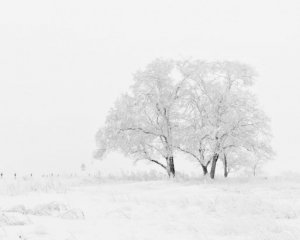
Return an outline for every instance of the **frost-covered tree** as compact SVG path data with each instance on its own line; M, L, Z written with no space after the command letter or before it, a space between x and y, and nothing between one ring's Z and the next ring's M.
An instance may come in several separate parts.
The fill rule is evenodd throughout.
M224 167L224 176L227 177L229 168L227 154L242 152L246 149L250 155L254 153L260 153L260 156L270 156L269 133L268 119L265 115L259 108L254 95L249 91L249 87L253 84L255 73L249 66L235 62L213 62L193 61L185 65L184 73L189 74L189 89L187 99L187 103L188 109L185 121L187 125L183 131L186 134L181 143L184 147L183 151L195 157L200 163L203 169L204 175L207 171L207 164L211 163L210 176L214 178L218 158L222 159ZM235 161L235 167L240 165L236 163L243 161L242 165L246 162L242 158L238 161ZM233 161L230 161L230 167L233 168ZM258 142L257 134L261 136Z
M117 103L115 107L108 116L104 129L101 129L98 135L98 144L102 150L98 150L98 156L109 149L118 149L136 159L145 159L157 164L165 169L170 177L175 177L174 151L175 141L174 135L178 131L179 111L179 104L181 100L181 94L186 78L180 73L180 69L175 61L157 60L147 66L145 70L137 72L134 76L134 83L131 88L131 94L122 97Z
M258 166L272 155L272 150L269 143L270 132L268 119L258 106L255 97L248 88L253 84L255 73L249 66L236 62L171 61L165 60L156 60L147 66L145 70L139 71L134 75L134 82L129 93L122 96L108 114L105 125L97 134L98 151L95 156L102 157L107 151L118 150L137 160L147 160L158 165L166 170L169 176L175 176L174 156L177 151L181 151L197 160L201 165L204 175L208 173L208 168L210 164L210 177L214 178L218 159L223 160L224 172L226 178L230 170L248 166L255 172Z

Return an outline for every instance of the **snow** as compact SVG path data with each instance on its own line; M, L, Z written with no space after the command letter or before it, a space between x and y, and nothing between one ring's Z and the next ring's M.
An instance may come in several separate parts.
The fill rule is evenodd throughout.
M283 240L300 239L300 176L293 177L245 178L217 179L213 181L206 179L180 179L170 180L166 179L145 181L119 180L79 177L68 178L64 177L0 180L0 239L53 240L92 240L101 239L110 240L114 239L129 240L189 239L222 240L278 239Z

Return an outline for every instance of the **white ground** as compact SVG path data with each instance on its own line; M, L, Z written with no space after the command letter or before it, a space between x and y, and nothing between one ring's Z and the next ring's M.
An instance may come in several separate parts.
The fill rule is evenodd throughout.
M300 239L300 178L286 179L279 178L265 179L234 179L211 181L203 179L197 180L162 180L142 182L103 182L94 180L49 178L34 180L0 180L0 239L54 240L109 240L113 239L124 240L169 240L211 239L226 240L243 240L256 239L271 240Z

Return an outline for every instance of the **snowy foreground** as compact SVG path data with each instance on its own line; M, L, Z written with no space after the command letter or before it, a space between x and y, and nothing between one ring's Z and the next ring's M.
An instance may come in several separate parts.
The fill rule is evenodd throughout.
M261 239L268 240L300 239L300 178L286 179L280 178L264 179L237 179L217 180L213 182L209 180L164 180L137 182L104 181L89 179L67 179L49 178L47 179L15 180L0 180L0 239L13 239L42 240L46 239L65 240L96 240L100 239L137 240L147 239L152 240L167 239L178 240L200 239L207 240L213 239L236 240Z

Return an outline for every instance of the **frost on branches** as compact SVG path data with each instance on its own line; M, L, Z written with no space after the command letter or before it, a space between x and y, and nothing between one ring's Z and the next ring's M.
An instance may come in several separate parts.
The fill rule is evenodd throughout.
M118 99L106 118L105 124L98 132L96 138L98 148L95 155L96 158L102 159L107 152L117 150L136 160L146 160L164 169L170 178L175 176L175 167L176 153L180 152L185 154L196 161L201 165L204 175L209 174L211 178L215 178L216 164L222 160L225 178L231 171L243 169L247 171L251 170L254 175L261 164L272 157L273 151L270 145L271 133L270 135L269 119L259 107L255 97L250 89L254 82L255 72L249 66L236 62L173 61L169 60L156 60L147 66L145 70L137 72L134 76L134 82L129 92Z

